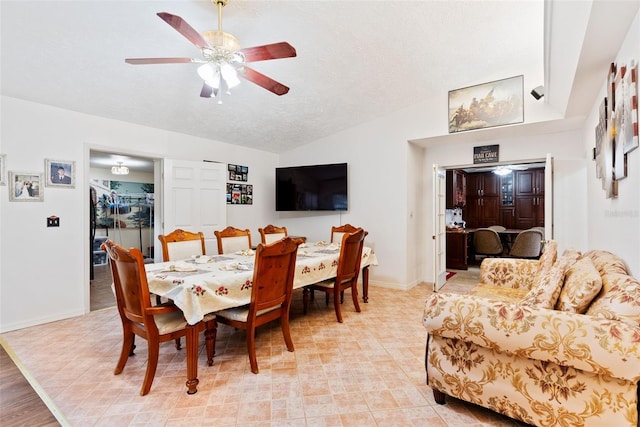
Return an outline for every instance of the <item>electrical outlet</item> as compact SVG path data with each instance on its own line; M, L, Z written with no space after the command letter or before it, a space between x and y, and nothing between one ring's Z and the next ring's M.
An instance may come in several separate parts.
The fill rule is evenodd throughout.
M59 227L60 223L60 218L56 216L51 216L47 218L47 227Z

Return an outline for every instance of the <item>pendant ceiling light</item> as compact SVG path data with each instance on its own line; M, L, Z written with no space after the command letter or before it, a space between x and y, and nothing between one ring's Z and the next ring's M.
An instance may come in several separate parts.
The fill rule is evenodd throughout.
M111 173L115 175L125 175L129 174L129 168L125 166L122 166L122 162L118 162L118 166L113 166L111 169Z

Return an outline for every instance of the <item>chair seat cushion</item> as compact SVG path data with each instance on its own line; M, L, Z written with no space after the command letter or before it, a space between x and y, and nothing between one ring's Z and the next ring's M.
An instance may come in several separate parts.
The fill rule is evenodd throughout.
M322 281L314 284L314 286L324 287L325 288L333 288L335 284L335 280L334 279L330 279L328 280Z
M223 310L216 312L216 316L225 318L236 321L245 322L247 321L249 312L249 305L245 305L240 307L228 309ZM257 312L257 317L269 312L280 308L279 306L275 306L267 309L261 310Z
M176 311L176 312L161 314L154 316L154 319L158 328L160 334L162 335L170 333L184 329L188 325L181 311Z

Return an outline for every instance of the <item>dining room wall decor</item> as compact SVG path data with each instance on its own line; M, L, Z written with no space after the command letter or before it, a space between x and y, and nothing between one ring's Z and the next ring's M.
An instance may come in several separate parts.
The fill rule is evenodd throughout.
M245 184L227 183L227 195L226 193L227 204L234 204L253 205L253 185Z
M9 188L9 200L15 202L42 202L44 199L44 178L42 173L36 172L21 172L9 171L9 182L12 188Z
M6 155L4 154L0 154L0 186L5 185L6 185Z
M520 123L524 121L523 75L490 82L449 91L448 102L448 109L449 133Z
M244 166L232 164L228 164L228 179L231 181L244 181L244 182L248 181L248 166Z
M45 175L46 173L45 185L49 187L75 188L75 161L59 160L45 159Z

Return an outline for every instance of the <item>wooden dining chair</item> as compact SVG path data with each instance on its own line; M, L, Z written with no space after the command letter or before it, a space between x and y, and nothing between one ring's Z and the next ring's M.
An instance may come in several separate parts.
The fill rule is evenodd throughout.
M251 300L250 305L216 312L217 322L245 330L251 369L255 375L259 372L256 355L255 346L256 327L280 318L283 335L288 351L294 351L294 347L290 332L289 319L297 250L303 240L287 237L270 244L259 244L256 251L253 278L251 288Z
M265 227L258 229L261 237L261 243L268 244L281 239L288 236L288 233L286 227L278 227L270 224Z
M123 331L123 339L121 353L113 374L117 375L122 372L135 347L134 340L136 335L147 341L148 351L147 367L140 394L145 395L149 392L157 369L160 343L186 337L187 381L188 394L196 393L198 381L197 377L198 345L199 333L205 330L207 360L210 367L213 363L214 341L216 326L215 316L209 315L195 325L189 325L184 318L182 311L173 304L152 307L142 253L136 248L127 249L107 239L102 245L102 249L106 251L109 257L114 284L118 311L121 319Z
M224 229L219 231L218 230L214 231L217 240L218 254L231 253L252 248L250 229L241 230L231 226L229 226Z
M191 232L180 229L176 229L170 233L158 236L162 246L163 262L187 259L194 255L206 255L204 234L201 232Z
M353 226L349 224L346 224L341 226L333 226L331 230L331 238L330 243L340 243L344 234L347 233L352 233L358 230L358 228Z
M357 282L361 264L365 237L368 233L360 227L353 232L349 232L343 233L337 270L337 274L335 278L310 285L304 288L303 293L303 301L304 313L306 314L309 304L309 294L316 290L326 292L327 295L333 295L334 308L338 322L343 323L343 319L341 311L341 298L345 290L351 289L352 299L357 313L361 311L358 301Z

